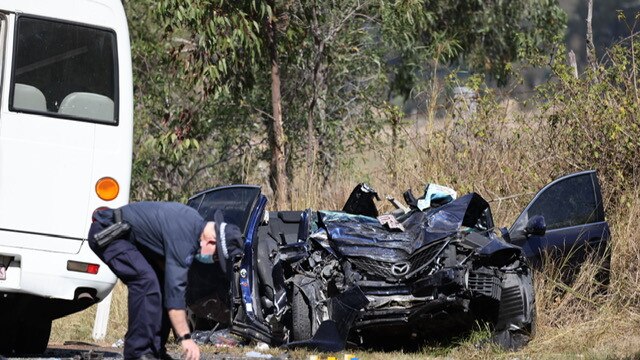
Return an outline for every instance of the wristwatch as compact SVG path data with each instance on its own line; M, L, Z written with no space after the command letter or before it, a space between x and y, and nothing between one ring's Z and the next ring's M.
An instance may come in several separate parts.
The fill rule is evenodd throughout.
M177 343L181 343L184 340L188 340L192 338L191 335L191 333L187 333L183 335L178 337L176 340Z

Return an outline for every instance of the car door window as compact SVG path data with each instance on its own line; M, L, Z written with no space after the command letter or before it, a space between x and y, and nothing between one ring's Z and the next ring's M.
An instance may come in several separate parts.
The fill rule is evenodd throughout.
M561 180L542 190L514 224L513 229L518 230L524 229L528 220L536 215L540 215L544 216L548 230L556 229L586 224L595 222L602 221L593 181L591 173L586 173Z
M216 210L223 210L225 221L237 225L240 229L244 230L256 202L261 193L260 188L256 186L230 186L213 189L193 197L188 201L187 205L195 208L206 221L213 221Z

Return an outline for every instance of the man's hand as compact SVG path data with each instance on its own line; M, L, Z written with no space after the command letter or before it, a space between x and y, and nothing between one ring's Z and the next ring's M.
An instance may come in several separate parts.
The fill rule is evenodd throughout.
M196 343L191 339L186 339L182 341L181 342L182 350L182 355L181 359L184 360L199 360L200 358L200 352L198 347Z
M187 321L186 315L186 311L181 309L169 309L168 313L170 321L174 329L174 333L178 336L182 336L190 332ZM180 342L180 344L182 347L182 360L200 360L200 352L198 347L196 343L191 339L185 339Z

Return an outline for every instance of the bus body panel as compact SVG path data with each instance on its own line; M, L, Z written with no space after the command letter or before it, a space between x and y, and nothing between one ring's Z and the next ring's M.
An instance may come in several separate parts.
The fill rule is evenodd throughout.
M81 310L77 303L86 303L87 294L92 297L92 303L104 299L115 285L116 277L89 248L86 238L93 210L100 207L120 207L129 200L132 153L133 111L132 70L128 29L124 10L119 0L3 0L0 4L0 13L3 37L0 41L0 224L0 267L4 266L4 279L0 275L0 298L13 299L11 304L38 299L37 303L49 308L53 318ZM35 68L54 67L56 61L72 58L87 52L85 48L69 49L58 58L23 64L17 69L15 57L18 29L23 19L41 23L54 22L62 27L67 26L105 33L115 39L113 62L117 76L113 80L113 96L108 96L113 103L113 121L96 120L62 114L63 103L57 97L52 106L50 93L43 89L47 102L46 112L24 111L16 105L17 83L38 88L38 84L16 81L17 77ZM101 200L96 193L96 182L103 177L113 177L119 184L119 195L112 201ZM70 261L100 265L98 273L94 274L67 270ZM101 96L100 91L76 90L97 97ZM74 74L60 72L63 81Z
M92 186L91 165L93 160L95 124L61 120L26 114L3 113L0 118L0 228L6 231L25 231L80 239L86 236L87 212L90 205L86 196L93 191Z
M0 253L4 255L13 255L14 259L7 269L6 276L7 280L2 283L1 291L42 296L46 293L46 298L68 300L76 300L76 289L83 288L95 290L96 301L104 299L113 288L116 278L109 268L98 259L84 241L79 252L71 256L64 253L51 251L42 256L43 250L37 250L0 246ZM67 271L66 266L68 260L85 261L101 264L97 274L90 274Z

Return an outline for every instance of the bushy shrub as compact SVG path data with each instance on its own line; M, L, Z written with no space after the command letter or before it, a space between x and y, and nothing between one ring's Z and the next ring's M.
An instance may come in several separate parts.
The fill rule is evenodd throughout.
M638 68L635 57L634 48L630 43L621 43L608 50L603 61L595 70L589 69L577 79L573 76L571 70L563 64L556 64L553 68L555 78L540 88L541 101L540 106L547 122L549 139L548 150L560 159L558 166L564 170L573 169L594 168L598 170L604 189L612 205L630 200L624 195L639 184L638 161L640 155L639 98L637 75Z

